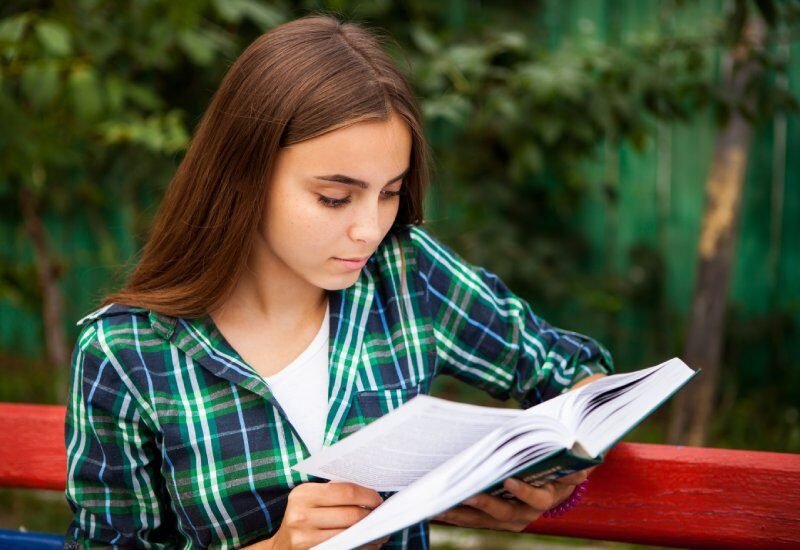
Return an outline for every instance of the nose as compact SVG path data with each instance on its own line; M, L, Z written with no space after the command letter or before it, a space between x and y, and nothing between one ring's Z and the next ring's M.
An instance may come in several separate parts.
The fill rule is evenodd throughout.
M372 244L377 243L382 236L379 212L379 205L375 204L364 204L357 210L356 215L349 228L349 235L352 240Z

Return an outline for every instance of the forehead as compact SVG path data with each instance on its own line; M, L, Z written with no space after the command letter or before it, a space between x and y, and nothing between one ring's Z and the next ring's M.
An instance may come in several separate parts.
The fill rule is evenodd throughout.
M378 119L359 122L284 148L279 155L279 163L284 169L331 173L339 173L354 177L394 176L401 172L408 166L412 141L410 129L400 117L393 113L387 120Z

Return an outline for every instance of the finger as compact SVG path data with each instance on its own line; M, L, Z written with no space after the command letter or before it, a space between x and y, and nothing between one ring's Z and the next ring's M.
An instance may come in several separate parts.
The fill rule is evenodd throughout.
M523 521L513 522L500 522L495 518L483 511L469 506L457 506L440 514L433 519L461 527L469 527L481 529L509 529L518 530L525 527L528 522Z
M560 484L554 484L554 500L551 508L554 508L568 500L572 494L576 491L577 487L576 485Z
M329 482L331 483L311 484L305 484L301 487L308 485L316 486L308 490L308 494L304 496L308 499L307 502L313 506L334 506L351 505L362 506L372 509L376 508L384 501L376 491L351 483Z
M522 521L525 525L538 517L539 513L526 504L522 504L515 501L492 496L485 493L480 493L466 500L464 504L470 507L478 509L497 521L518 523Z
M593 468L589 468L591 469L582 470L555 480L553 482L571 485L577 485L585 481L588 477L590 473Z
M548 483L539 487L533 486L513 478L507 478L504 483L504 488L508 491L523 503L530 507L539 514L543 513L553 507L558 499L564 491L563 488L571 488L574 486L563 484L559 485L552 483Z
M366 517L371 511L370 509L358 506L337 506L333 507L321 507L308 509L306 520L309 524L318 529L336 529L349 527Z

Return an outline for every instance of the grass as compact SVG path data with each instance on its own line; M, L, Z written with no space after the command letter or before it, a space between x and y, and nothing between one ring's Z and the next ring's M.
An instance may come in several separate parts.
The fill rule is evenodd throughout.
M21 489L9 489L1 488L0 493L0 528L5 529L58 534L63 534L67 529L73 517L63 493L56 491Z

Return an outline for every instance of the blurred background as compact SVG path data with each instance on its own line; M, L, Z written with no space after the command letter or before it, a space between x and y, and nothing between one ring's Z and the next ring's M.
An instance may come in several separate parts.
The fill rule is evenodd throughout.
M319 10L386 31L388 50L408 74L419 97L431 145L434 174L426 218L431 231L470 261L495 272L550 323L596 337L612 351L619 371L644 368L677 354L704 372L689 389L630 435L628 439L800 453L800 4L798 0L673 0L405 1L111 0L3 1L0 12L0 402L64 403L76 321L94 308L105 293L119 286L146 237L151 218L206 106L229 65L256 36L283 22ZM60 532L64 497L0 490L0 525ZM458 382L442 380L435 391L453 399L489 402ZM45 497L57 510L39 526L30 512Z

